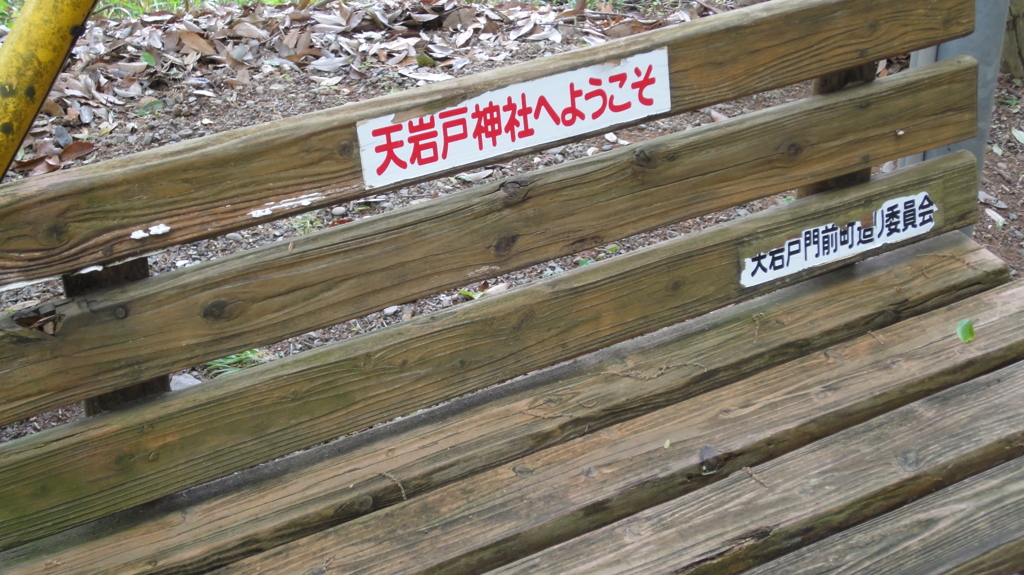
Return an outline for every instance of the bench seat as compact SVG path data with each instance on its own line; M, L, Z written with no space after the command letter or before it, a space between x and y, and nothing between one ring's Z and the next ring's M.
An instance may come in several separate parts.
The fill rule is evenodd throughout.
M738 572L902 506L1019 455L1024 396L1015 396L1012 383L1024 354L1024 284L1012 282L999 259L954 231L675 326L402 420L1 553L11 572L184 573L222 567L223 572L478 573L493 569L522 572L672 572L701 567L715 573ZM955 335L958 320L972 317L978 338L966 344ZM921 434L948 435L934 455L923 450ZM845 497L823 497L841 489Z

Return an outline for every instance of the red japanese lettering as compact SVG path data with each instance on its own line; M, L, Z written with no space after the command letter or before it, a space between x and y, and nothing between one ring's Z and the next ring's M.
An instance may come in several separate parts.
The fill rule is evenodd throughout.
M585 118L585 114L576 106L576 98L583 95L583 90L575 88L575 84L571 82L569 87L570 95L570 104L562 111L561 115L562 125L567 126L572 126L577 120L581 120Z
M468 107L461 107L450 110L443 111L438 114L438 117L443 120L449 120L442 123L442 138L443 142L442 151L442 159L447 159L448 152L450 144L461 140L467 139L469 135L467 123L465 117L456 117L463 115L468 111Z
M521 106L514 102L511 96L508 96L506 104L502 107L502 111L505 112L508 119L504 127L504 132L510 136L512 142L515 142L517 138L527 137L532 135L536 132L529 125L529 116L533 109L532 107L528 106L525 93L521 93ZM522 119L521 123L518 118ZM522 130L518 129L522 126Z
M408 140L412 147L409 163L422 166L439 160L437 141L438 131L434 129L435 121L434 115L411 120L407 124L407 128L410 133Z
M538 99L534 114L534 119L539 119L542 111L546 111L551 119L557 125L561 125L561 120L545 96L541 95Z
M613 112L621 112L631 108L631 102L627 102L624 104L615 104L614 95L611 95L609 102L609 109ZM626 73L619 73L621 74L616 74L609 77L609 82L618 84L619 88L623 88L628 78Z
M649 106L654 104L654 100L644 95L644 90L655 83L656 81L651 75L653 71L653 65L648 65L646 72L642 75L639 67L634 67L634 74L640 79L630 84L630 87L637 90L638 100L642 105Z
M489 101L487 105L482 108L476 103L474 111L471 116L475 121L473 135L478 141L478 149L482 151L484 148L484 138L490 138L492 142L492 147L497 146L497 139L502 133L502 124L499 106Z
M385 143L375 147L374 151L378 153L384 153L385 157L381 165L377 167L376 172L378 176L383 174L387 169L389 164L393 163L401 169L407 169L407 163L400 158L395 154L395 150L405 145L402 140L392 141L392 135L402 130L402 123L385 126L372 131L371 135L377 137L383 136L385 139Z
M585 100L590 100L594 98L600 98L601 100L598 109L591 115L591 119L596 119L603 115L608 103L608 96L605 90L599 88L603 84L602 80L597 78L589 78L588 80L589 84L598 88L589 92L584 96Z

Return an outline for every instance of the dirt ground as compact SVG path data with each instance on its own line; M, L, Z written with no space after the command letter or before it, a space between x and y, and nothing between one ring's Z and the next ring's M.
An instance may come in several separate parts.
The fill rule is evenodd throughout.
M446 67L423 67L396 60L400 57L366 51L367 58L330 73L307 66L267 64L269 51L287 32L271 18L245 20L268 32L238 43L247 47L253 62L238 66L211 58L197 58L188 66L170 66L145 78L145 87L113 91L110 97L76 89L90 87L91 73L70 71L58 86L51 115L41 116L22 161L22 170L8 175L5 181L31 176L32 170L42 171L32 157L45 158L65 135L95 146L85 156L60 158L60 170L176 142L413 88L425 80L414 75L442 73L459 76L574 49L596 41L590 36L556 42L549 37L531 41L508 39L527 25L515 7L509 9L513 17L494 30L498 42L484 42L488 17L477 31L480 41L469 40L451 54ZM454 177L411 186L389 193L162 251L151 258L151 273L155 275L319 230L338 220L358 220L463 190L477 184L595 154L676 131L688 129L804 97L811 92L806 83L717 105L708 109L660 120ZM791 201L787 193L621 240L605 246L467 286L299 336L258 350L258 361L270 361L468 301L471 294L499 291L781 204ZM987 155L975 238L1005 260L1018 275L1024 268L1024 197L1021 192L1024 170L1024 120L1021 114L1021 88L1008 78L1000 78ZM105 31L88 33L82 42L113 55L118 35L127 29L135 36L150 28L163 34L151 43L166 46L173 17L154 21L106 21L99 26ZM83 417L77 403L0 428L0 443ZM64 296L59 281L49 281L18 289L0 291L0 311L7 312ZM607 33L615 25L656 22L670 26L670 18L710 17L715 13L704 3L692 4L692 13L655 16L635 12L606 27L595 14L595 31L582 26L583 34ZM465 30L443 28L434 35L437 56L466 35ZM177 373L203 381L215 376L216 366L198 365ZM899 72L906 64L906 56L886 61L883 74ZM103 114L84 124L83 108L102 110ZM543 26L543 16L531 35L543 35L553 28ZM230 24L232 13L221 18Z

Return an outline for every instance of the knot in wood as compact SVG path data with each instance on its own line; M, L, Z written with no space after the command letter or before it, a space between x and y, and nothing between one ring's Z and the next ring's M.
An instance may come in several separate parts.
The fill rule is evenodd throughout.
M504 193L508 199L520 201L525 200L528 193L527 187L529 183L521 180L511 180L501 184L499 189Z
M534 471L530 468L523 465L514 465L511 469L515 475L522 477L533 475Z
M201 318L212 321L221 320L230 320L235 318L243 313L245 306L243 302L235 301L230 301L218 298L207 304L201 311Z
M336 152L339 157L346 158L351 158L355 149L354 145L349 141L345 141L340 144L337 149Z
M493 248L494 253L498 256L505 256L510 253L520 237L518 234L513 234L506 236L502 236L495 241Z
M647 169L652 169L656 167L657 163L654 158L649 155L645 149L641 148L634 151L634 157L638 165Z

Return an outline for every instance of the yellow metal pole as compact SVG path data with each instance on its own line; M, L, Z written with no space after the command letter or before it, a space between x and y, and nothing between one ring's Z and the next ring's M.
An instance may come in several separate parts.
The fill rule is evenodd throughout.
M84 31L85 22L96 0L26 0L0 50L0 159L4 168L0 177L5 173L37 114L75 41Z

